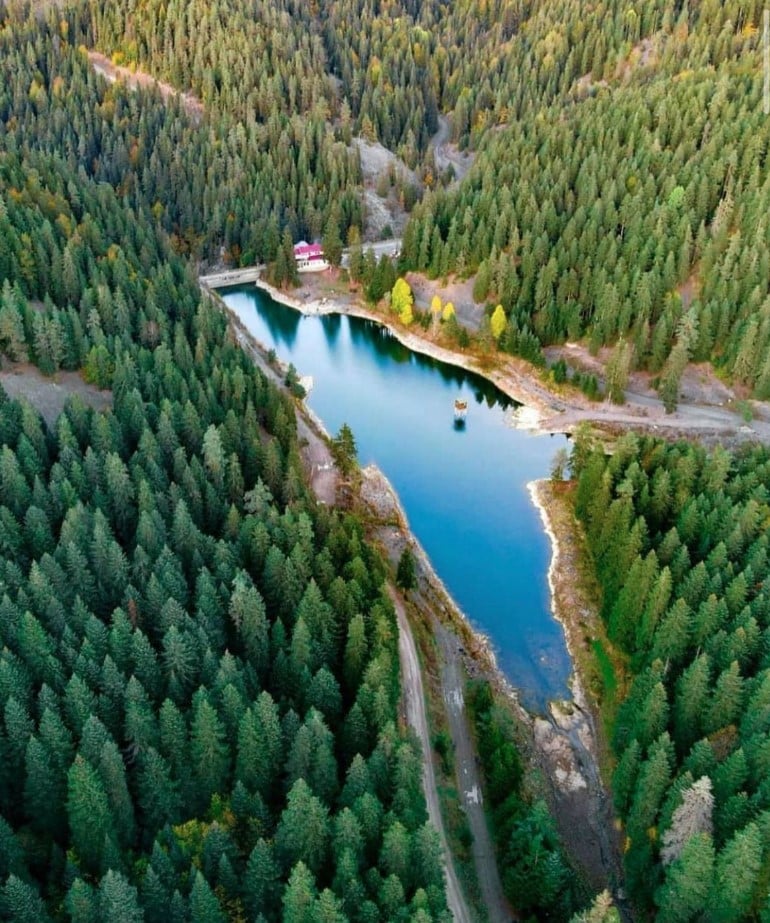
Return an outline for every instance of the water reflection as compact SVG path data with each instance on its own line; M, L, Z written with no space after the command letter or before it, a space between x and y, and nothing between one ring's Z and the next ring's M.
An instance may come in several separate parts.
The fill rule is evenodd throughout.
M334 349L338 343L342 326L342 319L341 315L335 314L325 316L323 326L323 330L326 336L326 340L330 348Z
M561 628L550 615L547 576L550 547L526 489L528 480L549 475L551 455L565 439L545 440L510 427L507 410L516 404L480 376L411 352L382 327L369 321L346 317L309 317L299 322L299 315L254 290L225 293L225 298L257 338L315 381L309 404L333 433L346 421L355 433L361 464L376 462L395 486L411 525L443 581L463 610L492 639L501 669L521 691L524 703L541 711L549 698L566 696L570 664ZM468 400L467 424L462 430L454 427L454 400Z

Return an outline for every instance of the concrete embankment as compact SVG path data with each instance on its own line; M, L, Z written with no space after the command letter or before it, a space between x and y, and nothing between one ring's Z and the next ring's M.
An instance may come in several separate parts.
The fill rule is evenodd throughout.
M233 270L228 270L199 277L199 284L203 287L212 290L231 286L242 285L256 282L260 278L261 274L264 270L265 266L256 266L243 269Z

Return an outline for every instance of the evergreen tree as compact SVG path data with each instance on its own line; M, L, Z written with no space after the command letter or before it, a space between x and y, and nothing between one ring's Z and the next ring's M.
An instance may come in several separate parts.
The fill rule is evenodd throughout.
M415 560L413 553L408 545L403 551L399 559L396 577L396 582L399 587L407 591L417 586L417 580Z

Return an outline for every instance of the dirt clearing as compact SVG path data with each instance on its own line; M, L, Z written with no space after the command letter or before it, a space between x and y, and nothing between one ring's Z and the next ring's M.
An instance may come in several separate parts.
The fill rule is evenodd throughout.
M119 81L125 83L130 90L157 88L164 100L174 97L179 99L187 113L197 122L201 121L204 111L203 103L192 92L182 92L169 84L158 80L145 72L114 64L109 58L100 52L89 50L87 55L95 71L112 83Z
M441 280L431 280L422 274L411 272L405 276L413 292L416 306L421 310L429 310L434 296L440 297L443 305L450 301L454 306L458 322L472 331L478 331L482 319L484 315L484 306L476 303L473 298L473 279L461 280L455 277L442 284Z
M13 365L0 371L0 383L11 398L27 400L42 416L49 428L55 424L69 397L76 394L88 405L99 411L108 410L112 405L112 393L108 391L101 391L93 385L86 383L78 373L62 371L52 378L45 377L36 367L25 363Z

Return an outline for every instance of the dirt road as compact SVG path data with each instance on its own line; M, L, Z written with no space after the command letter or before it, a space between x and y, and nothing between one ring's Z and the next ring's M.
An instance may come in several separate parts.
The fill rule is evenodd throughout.
M138 69L132 69L114 64L110 59L103 54L94 50L88 50L87 55L94 70L110 82L122 81L129 89L134 90L138 88L148 89L157 88L164 100L175 98L179 99L187 112L196 123L201 121L204 111L203 103L192 93L180 91L169 84L156 79L151 75Z
M464 681L462 663L462 649L455 634L434 619L433 629L442 661L441 684L454 751L456 778L463 806L473 838L472 850L479 885L490 923L507 923L514 917L504 894L493 845L484 811L481 782L475 749L464 703Z
M434 152L434 157L437 168L442 171L452 166L454 170L455 180L459 182L467 173L473 162L473 155L468 153L461 153L456 145L449 143L450 127L448 117L440 115L438 121L438 129L431 141Z
M319 502L332 506L336 500L339 475L325 437L325 431L322 424L306 405L296 413L297 431L301 448L301 454L313 490ZM233 313L216 293L202 284L202 291L206 292L229 317L235 337L241 347L270 381L283 388L283 376L280 370L268 361L265 349L252 337L237 315Z
M454 869L441 813L434 769L431 755L432 751L422 678L415 642L406 615L402 599L392 590L391 595L396 609L399 631L399 655L401 667L403 692L407 721L418 737L423 751L423 783L430 821L438 832L446 862L445 867L448 905L456 923L474 923L467 906Z

